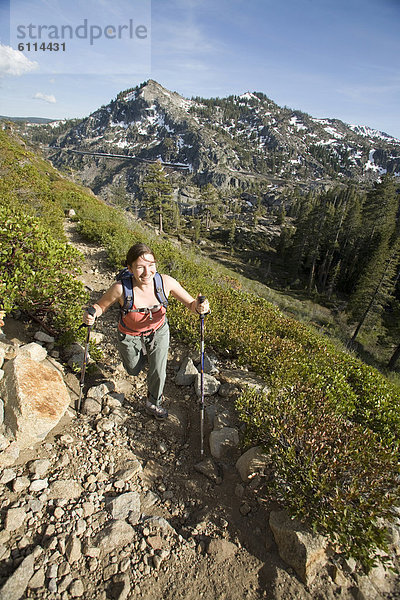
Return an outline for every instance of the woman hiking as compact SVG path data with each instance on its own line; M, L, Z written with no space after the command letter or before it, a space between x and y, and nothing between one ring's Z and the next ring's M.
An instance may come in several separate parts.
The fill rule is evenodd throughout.
M166 315L166 300L170 294L185 305L193 313L204 314L209 312L209 304L207 299L198 297L194 299L173 277L164 274L160 276L157 272L154 252L146 244L138 243L129 248L126 258L126 268L123 279L117 280L93 306L95 314L84 313L83 322L89 326L111 306L117 301L120 305L121 312L118 328L118 347L125 370L131 375L138 375L148 361L149 368L147 377L148 393L146 405L147 412L159 420L168 418L168 411L162 406L169 344L169 327ZM126 292L131 289L130 296Z

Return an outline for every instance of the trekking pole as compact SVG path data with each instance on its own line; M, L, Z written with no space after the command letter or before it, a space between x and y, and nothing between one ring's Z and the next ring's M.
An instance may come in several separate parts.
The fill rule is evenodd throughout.
M200 316L200 369L201 367L200 373L201 377L200 382L201 399L200 412L200 434L201 438L200 449L201 458L205 457L204 456L204 408L205 410L204 401L204 328L205 314L201 313ZM200 295L198 298L200 304L205 301L205 296Z
M92 327L91 325L87 325L83 323L80 327L87 327L87 332L83 359L80 380L80 388L79 397L77 402L76 409L77 413L80 413L83 391L85 375L87 362L90 337ZM87 312L89 315L93 316L97 313L94 307L88 307Z

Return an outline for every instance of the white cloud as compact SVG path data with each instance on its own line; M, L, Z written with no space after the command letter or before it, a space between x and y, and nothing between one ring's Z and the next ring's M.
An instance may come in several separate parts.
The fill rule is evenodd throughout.
M20 76L38 68L39 64L35 61L30 60L20 51L14 50L12 47L4 45L0 43L0 77L9 75L12 76Z
M56 103L56 99L54 95L48 95L42 93L42 92L37 92L32 98L42 100L51 104Z

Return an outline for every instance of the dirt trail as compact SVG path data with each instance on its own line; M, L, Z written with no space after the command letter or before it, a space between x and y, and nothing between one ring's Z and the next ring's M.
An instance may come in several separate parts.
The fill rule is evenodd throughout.
M200 415L198 403L193 388L176 386L173 382L178 364L188 354L196 358L196 352L172 339L165 390L165 403L171 415L167 422L157 422L145 416L142 397L146 392L145 375L141 374L138 378L129 377L122 368L116 348L116 324L118 317L118 307L113 307L96 322L96 330L105 336L100 345L104 355L100 366L104 377L116 380L117 390L125 393L138 419L139 432L130 447L145 465L155 465L156 475L173 488L174 504L186 507L184 511L176 510L177 515L163 514L179 533L194 540L197 550L193 564L176 564L164 574L158 573L156 577L146 580L146 594L143 598L170 598L190 600L205 597L209 599L245 599L253 600L270 597L265 588L267 571L285 567L275 552L271 553L273 543L268 524L269 511L257 501L256 489L260 482L254 482L252 486L244 486L233 463L218 464L221 481L217 484L195 471L195 466L200 460ZM68 233L71 243L85 255L82 280L91 291L91 301L97 300L113 281L114 277L107 267L105 251L85 242L76 232L74 222L68 222ZM206 554L204 550L210 538L218 538L236 543L238 550L235 557L221 563ZM204 448L209 456L207 440L209 429L206 419ZM228 401L218 397L217 402L222 405Z

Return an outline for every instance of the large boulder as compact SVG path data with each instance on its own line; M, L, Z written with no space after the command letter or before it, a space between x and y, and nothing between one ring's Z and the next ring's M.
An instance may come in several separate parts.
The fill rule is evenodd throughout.
M4 400L4 423L14 436L20 448L28 447L44 439L49 432L56 426L66 411L70 403L70 397L61 375L58 371L23 355L19 355L7 362L4 369L5 376L2 382L2 396Z

